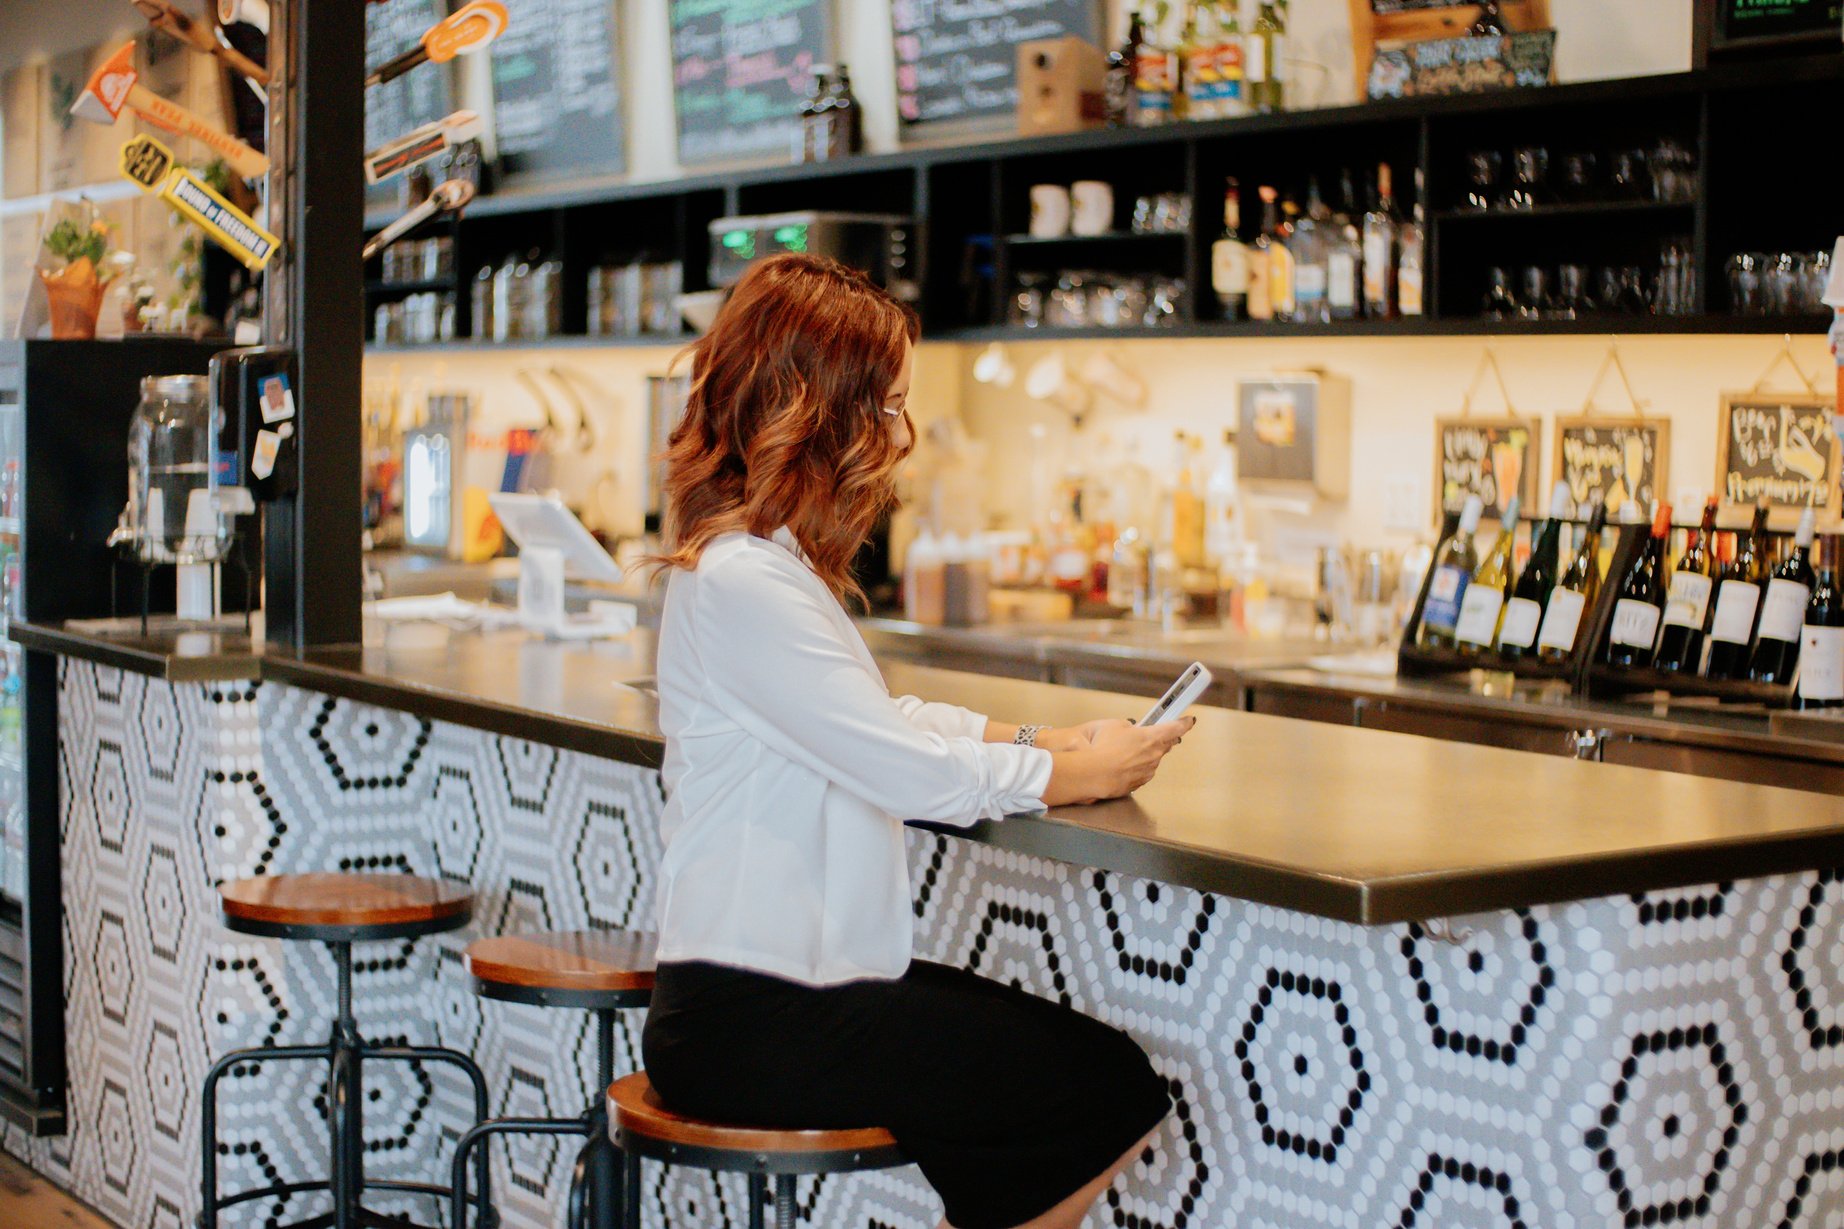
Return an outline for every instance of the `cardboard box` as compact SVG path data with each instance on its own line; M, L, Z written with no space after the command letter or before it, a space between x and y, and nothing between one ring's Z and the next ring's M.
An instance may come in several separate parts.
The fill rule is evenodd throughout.
M1020 43L1017 64L1018 99L1017 112L1018 130L1021 135L1058 134L1102 126L1105 122L1104 59L1100 49L1074 35Z

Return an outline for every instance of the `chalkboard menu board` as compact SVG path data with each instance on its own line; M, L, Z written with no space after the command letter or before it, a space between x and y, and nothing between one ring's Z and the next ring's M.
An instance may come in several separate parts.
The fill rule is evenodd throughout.
M1835 402L1831 398L1808 395L1749 393L1723 396L1717 463L1717 492L1727 504L1750 506L1763 497L1774 508L1802 509L1811 503L1835 516L1839 511L1840 444L1830 421Z
M1665 496L1669 448L1669 423L1661 420L1582 416L1557 419L1554 477L1566 482L1578 507L1599 492L1611 515L1618 517L1621 506L1634 499L1649 517L1653 502Z
M810 88L813 65L831 60L830 0L672 0L670 11L679 160L687 165L792 154L798 135L798 108Z
M365 92L365 145L368 150L401 136L422 125L441 118L455 109L450 64L425 64ZM368 72L415 46L430 27L447 15L448 7L442 0L389 0L366 6L366 67ZM374 195L390 195L398 191L395 180L371 189Z
M1540 433L1540 420L1464 417L1436 419L1435 487L1438 511L1462 508L1468 495L1480 496L1487 516L1495 519L1501 516L1513 494L1519 495L1527 514L1535 514L1540 456L1535 452Z
M511 22L492 48L493 122L501 177L509 183L588 174L614 174L625 170L625 132L621 110L614 0L519 0L511 6Z
M1844 30L1844 5L1838 0L1716 0L1717 40L1724 45L1760 40L1827 38L1835 44Z
M899 115L907 124L971 120L1015 113L1017 98L1016 69L1018 44L1070 35L1100 45L1098 0L989 0L983 3L960 0L893 0L892 9Z

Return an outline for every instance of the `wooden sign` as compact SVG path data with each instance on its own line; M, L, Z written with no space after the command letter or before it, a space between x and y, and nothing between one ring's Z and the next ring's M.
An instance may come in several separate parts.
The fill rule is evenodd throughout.
M1540 420L1462 416L1436 419L1435 446L1435 475L1436 513L1462 508L1468 495L1479 495L1488 517L1499 519L1514 494L1520 498L1527 515L1536 513L1540 457L1536 447L1541 434Z
M1749 507L1764 497L1773 508L1802 509L1811 502L1833 519L1844 509L1840 494L1840 460L1844 450L1832 427L1833 398L1810 394L1760 393L1729 393L1723 396L1717 455L1716 490L1726 504Z
M1102 41L1097 0L1011 0L1001 5L944 4L931 0L893 0L891 8L896 68L898 114L906 125L1013 118L1017 104L1016 63L1019 44L1072 35L1099 46Z
M798 108L811 87L813 66L830 61L832 44L831 0L671 0L670 13L679 161L687 165L769 157L785 160L794 152L799 135Z
M1621 505L1636 499L1649 516L1654 501L1666 497L1669 448L1669 422L1652 419L1623 419L1600 416L1559 417L1554 448L1553 476L1566 482L1578 507L1598 492L1606 503L1610 518L1617 518Z
M626 135L620 95L619 46L614 0L520 0L512 6L512 19L491 52L494 93L493 117L500 175L508 188L554 178L619 174L626 169Z

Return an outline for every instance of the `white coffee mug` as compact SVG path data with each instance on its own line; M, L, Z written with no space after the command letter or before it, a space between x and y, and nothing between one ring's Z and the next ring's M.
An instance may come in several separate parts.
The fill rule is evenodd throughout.
M1112 228L1114 212L1112 187L1104 181L1076 181L1071 187L1070 194L1073 203L1071 229L1077 235L1096 235L1105 233Z
M1029 233L1034 238L1056 238L1069 232L1071 218L1071 199L1069 190L1061 185L1049 184L1037 184L1030 189L1031 211Z

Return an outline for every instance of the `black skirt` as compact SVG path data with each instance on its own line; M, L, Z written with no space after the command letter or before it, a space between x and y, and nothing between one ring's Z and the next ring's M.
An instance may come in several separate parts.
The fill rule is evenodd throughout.
M901 978L815 987L748 970L698 962L661 964L642 1040L648 1078L668 1106L684 1114L745 1125L824 1129L878 1126L890 1131L944 1201L948 1221L957 1229L1010 1229L1050 1210L1101 1173L1162 1120L1171 1104L1166 1083L1128 1035L1075 1011L963 970L915 960Z

